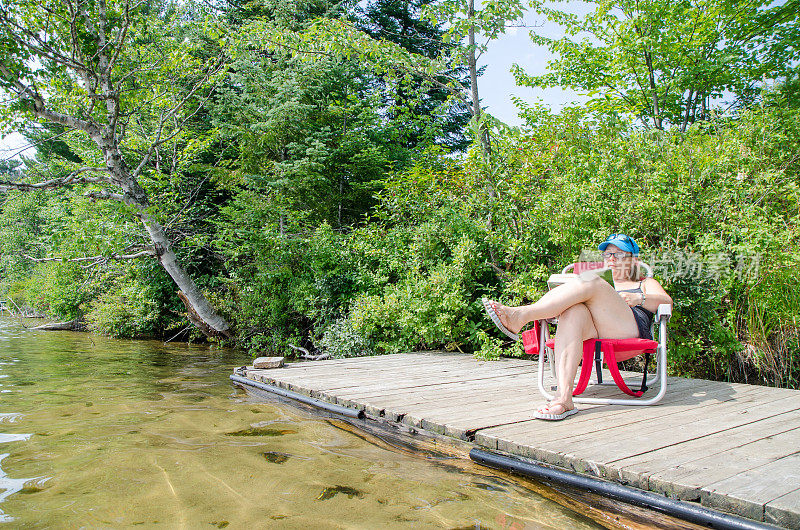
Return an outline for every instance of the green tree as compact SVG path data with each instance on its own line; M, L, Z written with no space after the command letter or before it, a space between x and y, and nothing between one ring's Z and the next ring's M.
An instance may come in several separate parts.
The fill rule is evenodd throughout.
M488 155L491 150L489 121L484 116L480 100L478 78L480 74L478 64L480 57L488 48L488 44L506 31L507 25L520 19L524 13L523 3L519 0L489 0L480 3L480 7L476 9L474 0L441 0L426 6L425 17L435 23L447 27L443 39L450 47L438 58L451 69L465 64L469 74L469 81L466 85L451 77L449 85L463 93L469 93L470 109L475 131L483 152Z
M95 0L39 1L24 0L0 7L0 85L10 95L0 107L0 116L6 128L39 122L63 127L71 140L71 151L79 160L65 159L57 175L29 173L24 180L2 182L2 189L35 190L75 188L92 200L115 200L141 222L150 244L129 254L115 253L116 259L154 256L178 286L192 322L209 334L229 335L229 324L214 310L178 260L159 215L158 205L153 203L147 189L151 177L159 175L165 151L175 148L187 122L202 109L210 89L223 68L223 60L206 61L205 47L216 47L218 57L224 57L214 39L214 28L204 28L202 13L189 11L172 2L139 2Z
M403 85L408 92L410 101L414 101L412 87L417 86L423 91L430 87L437 87L447 92L452 100L468 110L477 130L483 131L477 135L485 152L489 150L488 120L483 119L477 82L479 71L477 61L489 42L505 31L506 24L521 17L523 9L521 0L490 0L476 8L473 0L464 3L458 0L443 0L423 6L421 18L437 27L447 28L442 37L444 45L439 53L433 57L407 49L400 43L384 38L375 38L363 31L344 13L339 16L329 16L313 19L299 31L289 31L266 21L253 21L249 33L259 35L259 42L266 51L282 50L309 59L321 56L354 59L371 67L389 83ZM462 67L466 67L469 73L469 82L464 82L460 73Z
M781 79L790 74L796 66L800 33L796 0L775 7L770 0L710 0L697 3L684 0L591 0L595 10L583 17L540 5L537 10L564 27L567 36L554 39L532 34L532 42L548 47L557 57L549 64L550 72L540 76L530 76L517 66L515 72L518 83L536 87L565 86L590 95L589 107L604 112L628 114L661 130L667 123L685 130L690 123L708 118L714 101L728 91L736 98L734 105L748 105L761 92L764 79Z
M405 145L410 148L427 145L433 142L456 150L465 150L469 142L465 135L470 116L469 109L461 105L448 105L449 92L440 86L428 86L422 78L415 76L413 90L407 90L402 84L394 87L394 93L384 93L384 103L397 127L404 131ZM423 11L437 0L373 0L358 7L353 14L354 25L373 39L396 43L409 52L434 59L447 51L450 46L444 42L445 31L440 25L421 18ZM468 84L468 73L464 65L451 72L445 72L450 76L460 76L462 84ZM439 81L443 83L447 82L447 76L440 76ZM384 84L382 78L376 77L378 82Z
M220 89L214 112L214 121L221 137L233 157L227 163L231 170L227 184L233 192L245 188L262 194L269 202L274 213L274 235L287 235L288 216L293 216L312 226L325 221L338 228L360 222L373 202L372 196L393 161L407 159L407 151L398 145L401 134L393 124L382 119L378 111L380 103L371 75L352 62L338 62L323 57L309 63L286 57L262 57L245 49L233 60L229 86Z

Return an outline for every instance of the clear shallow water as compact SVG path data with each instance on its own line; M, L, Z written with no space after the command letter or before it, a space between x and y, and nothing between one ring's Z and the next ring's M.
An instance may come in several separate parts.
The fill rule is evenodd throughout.
M448 465L380 446L330 420L283 403L257 403L227 380L232 368L248 361L241 353L199 346L143 341L123 341L79 333L27 331L14 319L0 319L0 521L11 527L103 528L135 526L177 528L246 527L311 528L598 528L596 522L547 499L515 481L470 464Z

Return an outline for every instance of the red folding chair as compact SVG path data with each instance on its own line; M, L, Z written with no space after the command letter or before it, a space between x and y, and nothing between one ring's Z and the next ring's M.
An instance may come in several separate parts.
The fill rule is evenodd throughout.
M660 304L653 321L653 336L659 340L652 340L636 338L628 339L591 339L584 341L582 363L578 381L572 394L577 397L587 389L591 377L592 367L596 366L596 384L612 384L603 382L601 364L605 363L611 374L613 381L623 392L637 399L573 397L573 401L582 403L636 405L652 405L661 400L666 393L666 379L667 323L671 315L671 306L667 304ZM545 357L549 358L552 375L557 378L554 348L554 340L550 339L547 323L557 323L557 318L544 321L537 321L532 328L522 333L523 346L527 354L539 354L538 383L540 392L549 400L555 398L544 388L544 369ZM633 383L627 383L619 372L618 363L639 355L645 355L645 366L638 390L632 390ZM572 271L577 274L586 270L603 268L603 262L578 262L565 267L561 274L566 274ZM641 399L645 392L659 383L659 390L657 394L647 399ZM655 373L650 378L647 369L651 355L655 361ZM646 264L642 263L648 277L652 277L652 269Z

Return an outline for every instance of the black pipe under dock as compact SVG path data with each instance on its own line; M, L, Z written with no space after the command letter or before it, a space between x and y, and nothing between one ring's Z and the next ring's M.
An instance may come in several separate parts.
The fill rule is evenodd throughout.
M291 363L281 368L239 372L248 379L352 410L369 418L393 422L470 442L475 447L530 459L589 476L598 477L681 500L692 501L715 510L787 528L800 528L800 391L759 386L670 377L665 398L655 406L640 407L577 404L581 412L558 423L533 419L534 409L544 401L537 388L537 363L520 359L480 361L470 355L435 352L421 352L370 357ZM605 396L619 392L614 387L590 387L585 396Z

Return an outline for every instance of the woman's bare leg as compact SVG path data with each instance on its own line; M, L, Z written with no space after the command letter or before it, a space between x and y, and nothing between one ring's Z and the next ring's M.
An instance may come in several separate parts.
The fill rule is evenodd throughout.
M638 328L630 308L609 283L599 278L569 282L550 291L532 305L518 307L507 307L492 301L492 306L505 326L516 333L529 321L559 317L559 322L555 340L558 383L558 393L552 402L540 408L541 412L559 414L574 407L572 396L574 380L582 354L582 341L592 338L604 338L615 339L638 337Z
M568 282L549 291L533 304L519 307L508 307L495 302L491 302L501 321L511 331L517 334L523 326L532 321L557 317L576 304L584 304L589 311L595 328L600 338L618 339L635 337L639 334L635 320L629 307L609 283L597 277L587 280L580 279Z
M572 393L574 389L574 381L583 351L583 341L592 338L597 338L597 331L594 325L591 312L585 304L579 303L565 310L559 317L559 322L555 338L554 350L557 364L558 390L556 397L548 404L540 407L539 412L558 414L574 408Z

